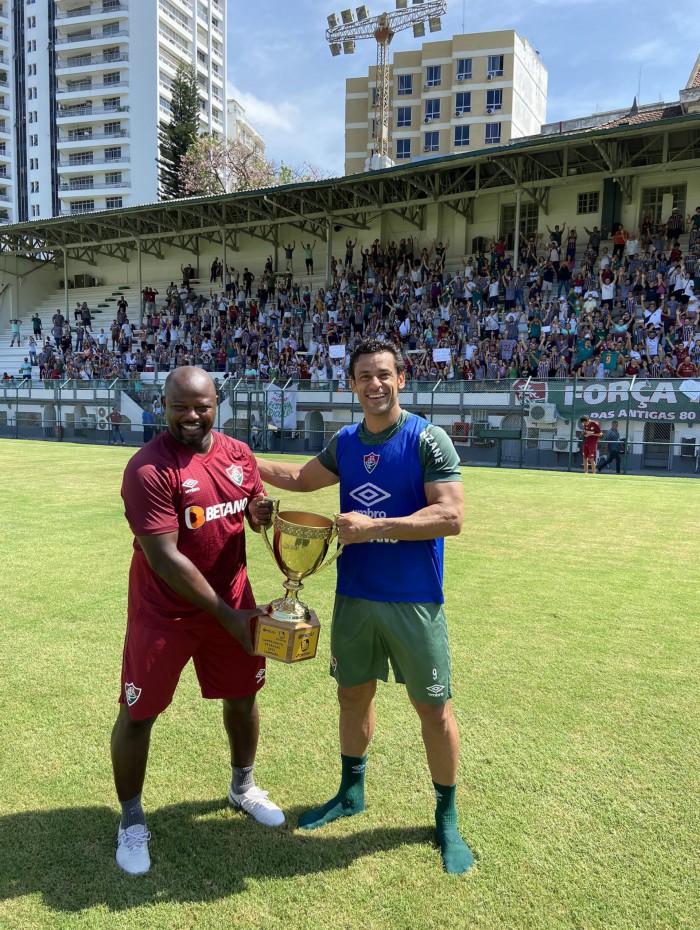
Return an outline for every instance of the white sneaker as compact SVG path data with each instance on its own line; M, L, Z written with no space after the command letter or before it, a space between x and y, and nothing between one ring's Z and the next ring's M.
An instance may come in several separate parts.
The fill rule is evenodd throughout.
M119 827L116 856L116 861L120 868L129 874L138 875L148 872L151 864L148 845L151 835L144 825L138 824L123 829Z
M229 804L236 809L246 812L258 822L266 826L277 827L285 823L285 815L281 809L268 799L268 792L254 786L243 793L237 794L230 787L228 799Z

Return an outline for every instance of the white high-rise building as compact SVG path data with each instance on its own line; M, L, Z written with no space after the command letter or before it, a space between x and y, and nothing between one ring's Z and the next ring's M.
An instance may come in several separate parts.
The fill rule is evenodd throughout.
M195 62L199 87L201 129L226 136L226 0L0 0L0 221L9 222L153 202L158 199L158 125L170 119L171 86L180 62Z

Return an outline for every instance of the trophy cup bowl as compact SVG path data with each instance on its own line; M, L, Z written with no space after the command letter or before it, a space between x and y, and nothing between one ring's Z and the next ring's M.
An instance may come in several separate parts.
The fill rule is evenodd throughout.
M337 535L337 528L333 520L319 514L302 511L279 511L279 500L273 500L272 543L268 536L268 527L261 528L264 541L273 558L285 577L283 584L285 596L271 602L269 615L258 619L255 642L256 653L288 662L315 657L320 623L315 613L298 598L303 579L317 573L332 563L342 552L341 545L328 561L324 561L331 543Z

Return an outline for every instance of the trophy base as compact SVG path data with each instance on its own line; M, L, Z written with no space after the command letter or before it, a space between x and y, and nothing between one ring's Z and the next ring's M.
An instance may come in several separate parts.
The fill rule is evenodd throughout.
M254 643L255 654L288 664L314 658L316 654L320 625L318 618L314 612L306 609L307 619L286 619L277 610L270 616L257 618Z

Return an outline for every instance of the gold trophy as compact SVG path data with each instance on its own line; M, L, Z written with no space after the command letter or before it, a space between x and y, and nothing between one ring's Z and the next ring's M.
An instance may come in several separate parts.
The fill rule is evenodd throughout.
M287 594L271 603L272 612L268 617L258 617L254 645L256 654L287 663L291 663L315 657L320 627L317 615L297 597L302 587L302 579L317 573L332 563L342 553L341 545L327 562L323 562L331 542L337 535L337 528L333 520L319 514L300 511L279 511L279 500L273 500L273 542L269 540L266 526L261 529L266 546L286 579L283 584Z

